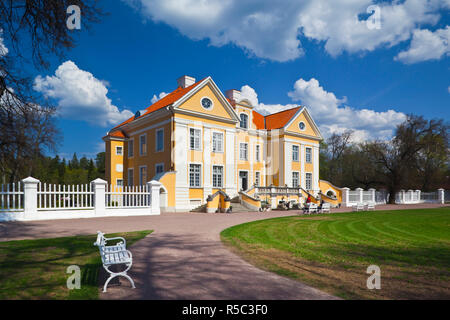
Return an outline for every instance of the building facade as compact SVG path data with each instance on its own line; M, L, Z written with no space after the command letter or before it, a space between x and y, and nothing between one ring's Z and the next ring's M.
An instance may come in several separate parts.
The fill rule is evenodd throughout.
M113 186L142 185L151 180L159 180L163 185L163 194L162 206L165 211L188 211L205 203L208 196L219 190L223 191L232 198L255 185L301 187L316 195L319 191L319 143L322 139L322 135L306 107L301 106L277 113L264 116L257 112L248 100L242 98L239 90L228 90L225 96L210 77L197 81L188 75L178 79L178 88L153 104L145 110L112 129L108 133L103 139L106 145L106 174L108 182Z

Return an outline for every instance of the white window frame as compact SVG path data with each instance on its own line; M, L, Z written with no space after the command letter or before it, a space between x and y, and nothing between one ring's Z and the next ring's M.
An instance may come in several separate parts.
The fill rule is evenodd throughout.
M189 188L202 188L202 170L203 166L202 163L189 163L188 168L188 182ZM195 175L196 173L194 171L194 185L191 185L191 179L190 181L191 175L191 165L197 165L200 167L199 176L199 186L195 185Z
M115 147L116 151L116 155L121 156L123 156L123 152L124 148L123 146L117 146ZM121 153L118 152L119 147L121 149Z
M134 186L134 168L128 168L127 173L127 185L130 186ZM130 178L131 176L132 184L130 184L130 183ZM130 173L131 171L131 175Z
M311 172L305 172L305 189L308 190L312 190L313 184L313 173ZM308 180L307 177L308 173L311 177L311 180L310 178L311 184L309 189L307 184Z
M239 160L246 161L248 161L248 143L239 143ZM242 151L241 148L242 145L246 145L245 152L245 159L240 156L242 156L241 151Z
M255 156L256 162L260 162L261 160L261 147L258 143L255 148Z
M292 145L292 161L297 162L299 162L300 158L300 147L297 145ZM298 149L296 150L298 151L294 152L294 148ZM295 159L294 157L294 153L295 154L297 155Z
M261 186L261 172L259 171L255 171L255 185L257 186ZM257 180L257 176L259 175L259 177ZM257 181L258 180L260 181Z
M123 188L123 179L119 178L116 178L116 186L118 187L122 187ZM122 185L119 185L119 181L121 181L122 183Z
M155 130L155 152L164 152L165 136L164 128L160 128ZM162 149L160 150L158 150L158 133L161 132L162 130Z
M147 148L148 150L147 144L148 146L147 139L147 135L146 133L139 136L139 152L140 156L146 156L147 154ZM142 137L145 137L145 151L144 153L142 149L142 145L141 141Z
M198 151L202 151L202 129L193 127L190 127L189 130L189 149L192 150ZM191 141L191 131L194 131L194 145L192 148ZM196 148L195 142L196 142L195 132L199 132L198 143L198 147Z
M164 173L164 162L160 163L156 163L155 166L155 175L159 174L158 173L157 170L158 172L157 168L162 166L162 172L160 173Z
M147 181L142 181L141 169L145 168L145 176L146 174L145 180L148 180L148 172L147 165L141 165L143 166L139 166L139 186L141 186L145 185Z
M128 158L133 158L134 156L134 138L128 140L128 145L127 147L128 151L127 152ZM130 156L130 150L132 151L132 153ZM130 144L132 146L130 149Z
M200 100L200 104L203 109L208 111L212 111L214 107L214 102L211 98L207 96L203 96ZM203 98L204 100L205 98L211 101L211 107L208 109L203 106L202 102Z
M212 134L212 152L217 153L223 153L224 151L224 133L219 131L213 131ZM216 150L214 150L214 143L215 141L214 136L216 135L221 135L220 146L221 147Z
M241 112L239 115L239 128L244 129L248 129L249 127L249 120L250 118L248 114L244 112ZM244 115L245 115L247 119L246 122L246 126L244 127L241 126L242 122L241 116Z
M222 165L213 165L212 168L212 182L213 188L223 188L224 184L224 166ZM216 167L221 168L221 175L220 173L221 179L221 184L219 185L214 185L214 175L215 177L214 168Z
M312 147L305 147L305 162L308 163L312 163L313 153L312 155L313 150L312 152ZM310 154L309 162L308 159L308 150L310 150L309 156Z
M300 182L301 184L300 177L300 172L298 171L292 171L292 186L293 188L297 188L300 187ZM297 182L298 183L294 184L294 174L295 174L297 175L296 180L297 178Z

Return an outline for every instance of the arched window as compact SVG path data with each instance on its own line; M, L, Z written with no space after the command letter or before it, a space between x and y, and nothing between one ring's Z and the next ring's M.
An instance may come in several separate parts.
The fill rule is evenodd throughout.
M243 128L247 129L248 127L248 115L244 113L241 113L240 116L240 127Z

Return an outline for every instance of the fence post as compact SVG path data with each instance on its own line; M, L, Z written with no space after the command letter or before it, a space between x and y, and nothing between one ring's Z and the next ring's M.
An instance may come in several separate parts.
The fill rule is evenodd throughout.
M400 204L404 204L405 202L405 190L400 190Z
M350 189L346 187L345 187L343 188L342 189L342 206L344 207L348 207L349 205L349 193Z
M445 195L444 191L446 191L442 188L441 188L439 189L438 190L438 203L443 204L445 203Z
M358 188L355 190L359 192L359 201L357 202L362 203L363 203L363 190L362 188Z
M420 203L421 203L421 190L415 190L415 191L417 195L417 202Z
M99 178L98 178L90 183L92 184L94 191L94 209L95 215L105 215L105 210L106 206L105 204L106 200L105 195L107 182L106 181Z
M149 182L146 183L150 192L151 200L151 213L156 214L160 214L160 191L162 184L158 181L153 180Z
M276 209L278 205L277 202L277 190L275 186L273 185L270 186L271 205L271 209Z
M371 191L372 195L372 201L370 202L376 203L376 189L372 188L368 190Z
M37 215L37 187L40 181L32 177L28 177L28 178L22 180L22 181L24 185L24 218L27 220Z

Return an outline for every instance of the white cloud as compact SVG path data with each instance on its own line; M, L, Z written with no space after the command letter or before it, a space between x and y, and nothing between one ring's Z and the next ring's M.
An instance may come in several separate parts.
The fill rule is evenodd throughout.
M375 2L381 8L381 29L368 29L366 21L368 17L367 8L376 1L368 0L335 1L325 0L286 0L282 2L270 0L251 1L233 0L211 0L207 1L185 0L124 0L141 12L143 16L156 22L163 22L175 28L185 35L195 40L208 39L213 46L232 44L242 48L247 52L258 57L279 61L287 61L295 59L304 54L300 40L301 36L324 42L326 51L335 57L345 51L351 53L370 51L383 47L390 47L411 38L413 30L424 24L435 25L440 19L440 10L450 7L448 0L415 0Z
M119 123L133 116L132 112L128 110L120 111L117 106L113 105L107 96L108 90L105 82L96 78L89 72L79 69L75 63L71 61L66 61L59 66L56 71L54 76L46 76L45 78L38 76L35 78L34 85L35 90L44 94L44 96L55 99L58 103L58 112L61 117L70 119L87 121L90 124L103 126L114 125Z
M396 126L406 119L406 115L402 113L391 110L380 112L368 109L356 109L346 105L347 98L338 99L334 93L326 91L319 83L319 81L313 78L308 81L301 78L295 82L293 91L288 92L288 96L295 102L300 102L302 106L306 106L319 126L322 133L325 137L329 136L334 133L341 133L348 129L354 130L354 140L359 141L376 138L383 139L388 139L392 136ZM250 100L257 111L265 115L292 108L298 104L274 105L266 105L258 101L256 93L254 89L248 86L242 86L242 97Z
M156 93L155 96L154 94L151 100L152 105L153 104L159 100L165 97L166 95L167 97L167 93L163 92L161 92L157 97Z
M445 56L450 55L450 26L448 26L444 29L439 29L433 32L429 30L422 30L416 29L413 33L413 37L409 49L405 51L400 52L395 59L400 61L406 64L410 64L430 60L438 60Z

